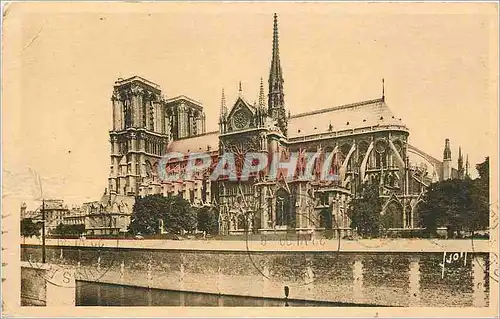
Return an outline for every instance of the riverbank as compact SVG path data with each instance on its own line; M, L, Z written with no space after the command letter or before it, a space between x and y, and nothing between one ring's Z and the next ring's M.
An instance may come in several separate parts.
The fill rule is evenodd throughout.
M290 299L332 303L409 307L413 306L428 307L487 307L489 298L490 259L487 253L446 254L460 258L454 262L450 257L443 263L443 252L437 252L332 252L303 251L297 252L268 251L262 252L232 251L215 251L160 249L93 248L68 246L48 246L46 250L47 278L50 282L74 289L77 281L93 282L123 286L130 286L202 294L239 296L272 299L284 297L284 286L289 287ZM41 271L42 250L40 246L24 245L21 249L21 260L25 262L25 280L31 278L30 271ZM100 295L95 291L87 293L89 297ZM64 281L68 277L75 282ZM75 296L74 292L67 295ZM113 293L113 298L119 297Z
M383 239L363 239L355 240L323 239L307 240L291 236L280 240L250 240L229 241L207 240L142 240L120 239L46 239L46 245L51 246L109 247L116 248L147 249L186 250L217 251L323 251L362 252L488 252L496 250L489 240L473 239ZM21 244L32 245L42 245L41 239L33 238L21 238Z

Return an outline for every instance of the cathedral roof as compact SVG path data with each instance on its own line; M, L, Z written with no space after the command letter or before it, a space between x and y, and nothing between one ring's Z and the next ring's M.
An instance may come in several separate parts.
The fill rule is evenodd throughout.
M300 137L328 132L331 124L331 131L338 131L365 128L384 125L393 126L405 127L400 118L396 118L383 99L377 99L344 105L298 114L290 117L288 124L289 138ZM168 150L170 152L179 152L185 154L195 152L216 151L219 146L219 131L206 132L207 133L188 138L179 139L172 142Z
M332 131L338 131L356 129L384 125L389 125L404 126L400 118L396 118L385 102L383 98L338 106L299 114L291 116L288 123L288 134L290 138L312 135Z
M207 133L188 138L185 138L173 141L171 145L168 150L168 152L179 152L184 154L191 153L211 151L217 150L219 146L219 132L217 131L207 132Z

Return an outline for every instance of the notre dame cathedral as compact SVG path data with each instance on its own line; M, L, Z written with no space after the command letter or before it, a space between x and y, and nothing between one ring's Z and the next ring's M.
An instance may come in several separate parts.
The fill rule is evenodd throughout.
M249 103L241 89L233 105L227 105L225 94L222 90L218 132L205 132L205 115L202 104L184 95L165 99L158 85L138 76L116 80L112 97L113 128L110 132L111 162L108 188L103 200L109 214L123 214L119 204L134 197L160 193L166 196L181 196L195 205L214 205L219 211L220 230L221 234L235 234L251 231L264 233L286 231L309 232L332 228L339 230L342 236L351 234L350 222L346 211L349 200L356 196L360 185L366 182L378 185L384 202L381 214L387 215L395 230L418 228L418 213L420 200L430 182L452 178L462 178L468 174L468 160L465 165L460 150L457 169L452 168L450 142L446 139L442 161L409 144L409 131L400 118L395 117L386 103L384 94L379 98L291 115L286 106L284 78L280 61L278 22L275 13L272 43L272 55L266 96L263 80L256 104ZM280 176L276 179L268 179L266 174L254 174L247 181L210 180L208 172L196 174L192 178L175 181L164 181L159 178L158 168L162 155L168 152L179 152L187 155L194 152L208 152L215 162L222 153L231 152L236 155L239 169L247 152L263 152L269 154L281 154L282 160L286 160L291 152L301 153L318 151L322 154L317 163L330 155L334 157L330 168L339 178L333 181L323 181L319 179L303 180ZM181 171L187 165L185 159L168 163L170 171ZM319 168L314 167L313 174L319 177ZM125 214L131 214L130 206Z

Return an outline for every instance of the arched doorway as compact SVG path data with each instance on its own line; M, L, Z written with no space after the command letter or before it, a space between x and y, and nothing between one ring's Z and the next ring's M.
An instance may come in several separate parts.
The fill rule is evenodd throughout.
M325 208L321 210L319 217L319 227L323 228L327 230L331 230L333 225L332 214L331 209L327 208Z
M285 189L281 189L276 192L276 226L289 226L291 220L290 211L290 195Z
M405 210L406 221L405 222L406 226L404 227L408 228L412 228L412 217L413 219L412 206L409 204L407 204Z
M403 228L404 223L403 222L403 208L400 203L399 203L394 200L392 200L386 207L384 214L383 221L384 227L387 228Z
M420 213L422 210L423 206L423 202L421 201L419 201L413 208L411 216L414 228L418 228L421 227L421 223L420 218L421 220Z
M247 217L245 213L240 213L237 218L237 229L240 230L248 230L248 222Z

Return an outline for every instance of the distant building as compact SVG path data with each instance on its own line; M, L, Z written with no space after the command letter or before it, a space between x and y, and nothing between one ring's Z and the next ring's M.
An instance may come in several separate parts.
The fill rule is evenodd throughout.
M85 223L85 215L83 211L82 211L80 207L75 207L71 209L70 209L68 214L67 215L63 217L62 224L70 226L80 225L84 225Z
M99 201L84 203L81 209L85 217L85 227L87 235L118 235L127 232L130 221L134 201L134 197L130 197L117 195L104 195L102 199Z
M43 217L42 210L45 209L45 231L46 235L51 235L59 224L72 225L84 224L84 216L78 207L73 207L70 210L63 200L53 199L47 199L33 211L28 211L26 203L22 203L20 213L21 211L21 219L30 218L36 223L43 221Z
M63 200L53 199L48 199L44 201L44 205L41 205L35 210L35 214L41 218L42 214L42 209L46 210L45 211L45 234L50 235L58 225L62 223L64 218L70 214L68 207Z

